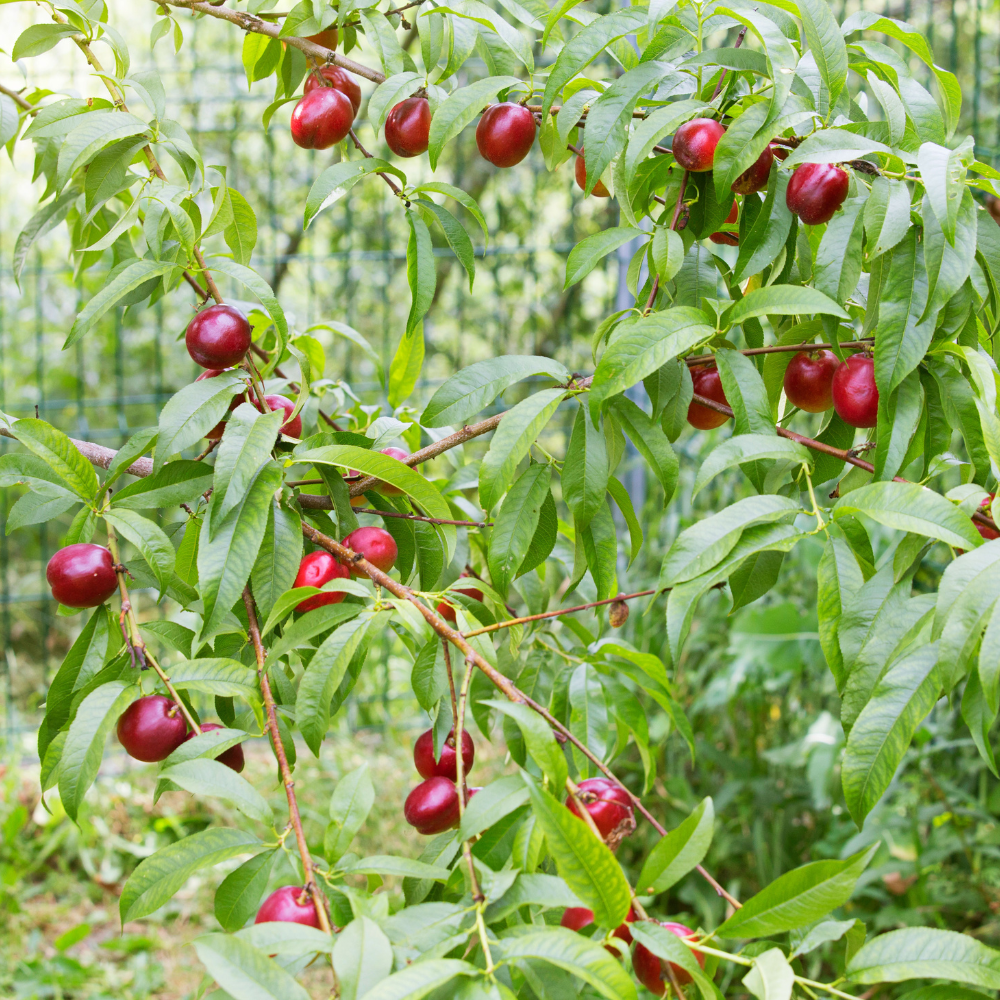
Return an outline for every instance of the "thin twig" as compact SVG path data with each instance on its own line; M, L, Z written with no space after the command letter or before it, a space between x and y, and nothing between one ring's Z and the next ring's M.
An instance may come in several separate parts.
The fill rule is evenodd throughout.
M32 105L17 92L1 84L0 85L0 93L9 97L23 109L35 116L42 108Z
M286 794L290 821L294 830L304 872L304 886L311 896L321 928L328 934L334 932L326 910L325 897L316 882L312 861L303 828L294 789L294 782L281 739L277 721L275 704L264 665L266 656L262 644L255 602L249 588L245 587L242 595L249 622L249 631L255 655L258 676L267 716L267 724Z
M401 196L402 192L397 183L385 172L381 171L377 171L378 175L384 180L397 197ZM361 152L365 158L374 158L372 154L362 145L353 128L348 132L357 150Z
M468 695L475 663L471 657L466 658L466 669L463 679L454 720L454 732L456 767L456 783L459 805L460 823L465 811L467 793L465 777L463 745L464 723ZM463 854L468 867L473 901L478 905L485 898L479 885L476 873L469 839L464 839L462 847Z
M738 352L746 356L765 355L775 353L796 352L802 350L808 351L832 349L834 345L830 343L820 343L806 342L797 344L773 345L764 347L743 349ZM852 350L865 351L871 349L874 338L865 338L856 341L846 342L840 342L838 346L844 350ZM715 354L702 355L685 357L684 361L689 366L697 366L715 361Z
M729 69L724 69L715 88L711 100L714 101L721 91L724 82ZM740 31L733 48L737 49L741 46L745 38L748 29L747 26L743 26Z

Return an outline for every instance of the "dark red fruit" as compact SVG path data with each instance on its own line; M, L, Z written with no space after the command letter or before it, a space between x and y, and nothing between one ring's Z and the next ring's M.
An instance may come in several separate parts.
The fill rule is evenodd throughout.
M344 139L352 128L354 117L354 107L349 97L333 87L318 87L303 96L293 110L290 126L293 141L301 147L309 149L327 149Z
M705 172L712 169L716 147L725 130L721 124L713 119L703 118L696 118L680 126L675 132L672 143L672 151L675 159L682 168L692 172Z
M329 28L312 35L305 36L306 40L311 41L319 45L332 50L336 48L338 40L338 33L336 28Z
M295 406L294 402L281 394L267 394L264 399L270 411L275 412L283 409L287 417L280 429L280 433L296 438L301 437L302 425L301 414L297 415L292 419L288 419L293 411ZM259 402L255 398L254 405L260 411Z
M291 922L319 928L319 922L314 904L306 888L297 886L285 886L272 893L264 902L260 908L254 922L258 924L268 922Z
M444 777L435 776L426 780L411 791L404 804L404 817L407 823L416 828L418 832L428 835L436 834L457 826L460 818L458 790L454 782Z
M832 164L805 163L794 169L786 190L786 206L806 225L817 225L828 222L846 199L849 188L849 177L846 171Z
M457 756L455 751L454 728L449 733L442 747L439 759L435 761L433 754L433 730L427 730L415 742L413 754L414 762L417 771L423 778L442 777L457 781ZM468 731L463 729L462 738L464 776L467 777L474 763L475 750L473 741Z
M55 599L64 606L74 608L87 608L96 607L108 600L117 589L118 583L111 554L108 549L94 543L75 543L58 550L49 560L46 570L46 578Z
M331 580L351 577L349 570L328 552L320 550L306 555L301 561L299 569L293 585L294 588L310 586L319 588ZM341 591L315 595L304 600L296 606L296 611L300 613L311 611L323 606L339 603L344 599L345 593Z
M760 156L751 167L738 176L731 186L732 193L746 195L763 190L767 187L770 173L774 158L773 146L768 145Z
M642 945L637 944L633 954L633 968L639 981L649 990L660 997L666 993L669 985L669 976L665 976L662 960ZM680 938L691 937L694 932L689 928L681 924L672 922L660 922L661 925ZM679 984L683 985L692 982L692 977L688 972L673 962L669 964ZM700 952L693 952L700 966L704 969L704 955Z
M374 566L386 573L392 569L398 554L396 542L386 530L378 527L360 527L343 539L343 544L362 556Z
M601 836L612 850L616 849L624 837L629 835L635 828L635 822L632 802L626 791L618 784L604 777L585 779L579 783L577 797L593 820ZM574 815L581 816L572 797L565 804Z
M590 926L594 921L594 912L587 907L570 907L565 910L560 922L563 927L579 932L585 927ZM637 919L634 909L630 906L624 922L613 932L613 936L631 946L633 940L632 935L627 925ZM617 951L609 947L606 949L616 955Z
M166 759L188 736L187 724L176 702L162 695L153 695L140 698L131 704L120 717L117 724L117 734L119 741L130 756L143 762L156 762Z
M222 420L204 436L210 440L215 440L219 438L223 435L225 429L226 421ZM209 369L197 377L196 381L201 381L207 379L214 378L224 373L228 369ZM231 403L229 409L231 411L235 410L240 404L246 401L246 393L236 394Z
M694 394L728 405L719 374L715 367L699 367L691 369ZM719 427L730 418L725 415L696 402L692 401L688 408L687 420L694 427L705 430Z
M323 84L313 71L307 75L304 87L304 95L316 89L324 86L328 86L340 91L350 100L356 115L360 107L362 96L360 87L349 74L337 66L325 65L320 71L322 77L327 83Z
M471 586L467 587L453 587L451 593L460 593L478 601L482 602L484 598L483 592L477 588ZM436 606L436 610L439 616L454 624L456 621L456 615L455 610L447 603L443 601ZM460 574L460 578L469 578L469 573L464 571Z
M202 310L191 320L186 329L186 345L190 356L200 366L209 369L224 369L240 363L250 346L252 337L250 325L243 313L231 306L218 304Z
M840 362L834 353L825 349L814 351L804 351L796 353L786 369L784 380L784 391L789 401L795 406L807 412L816 413L826 411L833 405L832 388L832 380Z
M399 461L403 462L410 457L409 453L402 449L394 447L388 447L380 450L380 453L393 458ZM398 495L402 495L404 491L395 486L383 481L379 481L375 488L380 494L393 496Z
M989 526L974 522L976 529L985 540L992 540L1000 537L1000 531ZM990 493L986 499L979 506L979 511L987 516L992 518L992 514L991 505L995 497L995 493Z
M396 104L391 110L385 122L384 134L386 142L392 152L401 157L413 157L421 154L427 150L429 141L429 130L432 118L428 99L421 97L410 97Z
M482 116L476 130L476 140L480 155L500 168L512 167L524 159L534 142L536 127L534 116L526 107L510 102L489 106Z
M775 158L781 161L786 160L791 153L791 149L772 142L771 147L772 153Z
M238 773L242 772L245 766L245 758L243 749L240 743L219 754L215 759ZM225 727L215 723L201 723L202 732L221 729ZM193 729L186 734L184 743L197 735Z
M876 426L877 420L879 395L874 376L874 363L872 357L862 354L855 354L839 365L833 375L831 388L833 405L838 415L848 424L857 428L872 428Z
M733 246L738 245L739 239L736 233L719 231L711 234L709 238L713 243ZM737 221L739 212L737 203L734 199L731 209L725 221L726 224L731 224Z
M584 156L577 156L575 166L575 177L578 187L582 190L586 190L586 170ZM606 198L610 196L610 193L602 181L598 179L593 188L591 194L596 197L601 198Z

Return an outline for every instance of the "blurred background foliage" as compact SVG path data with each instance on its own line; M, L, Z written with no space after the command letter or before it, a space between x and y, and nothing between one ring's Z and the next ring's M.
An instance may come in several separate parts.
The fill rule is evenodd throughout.
M838 761L843 741L836 690L817 641L814 604L819 543L799 546L786 558L779 583L764 599L733 614L727 590L714 591L702 601L684 657L675 669L676 688L695 729L695 763L663 715L650 733L658 772L646 801L672 827L706 794L714 798L718 828L706 864L732 892L746 897L788 869L817 858L845 856L880 838L883 843L846 914L863 918L872 932L904 923L950 927L1000 945L1000 789L961 730L958 705L942 702L927 719L889 792L859 833L842 806ZM210 900L223 868L193 880L165 909L119 933L116 893L130 870L156 847L209 824L211 806L171 792L154 805L152 773L111 748L76 828L54 798L40 804L33 736L48 680L82 623L82 617L58 618L44 581L44 566L61 533L51 523L0 537L0 969L0 997L194 998L203 985L192 952L179 946L215 923ZM168 38L148 48L155 6L118 0L116 22L126 33L135 69L157 68L176 116L199 143L206 164L219 164L257 212L259 231L252 264L273 284L297 329L332 319L352 325L389 361L406 318L405 221L384 186L373 180L357 187L302 233L305 192L333 154L298 150L287 134L287 108L262 129L259 116L272 97L265 82L248 90L241 62L242 34L227 24L179 17L186 43L177 54ZM450 148L436 178L453 182L478 198L491 226L487 247L476 230L477 278L471 294L455 259L441 251L437 295L425 326L428 356L414 406L460 366L501 354L543 354L583 372L592 370L590 341L600 319L633 301L624 281L632 250L627 246L581 284L563 292L565 254L580 237L618 223L614 202L582 199L569 163L549 175L536 148L520 168L498 173L476 154L470 131ZM140 313L118 310L71 351L60 351L75 310L100 284L110 262L74 275L64 234L55 230L33 249L18 289L10 272L14 242L37 196L27 144L13 158L0 157L0 409L17 416L37 413L72 435L117 448L136 429L152 424L161 404L198 373L178 340L190 315L191 300L181 292ZM416 837L402 822L401 803L414 779L409 748L424 722L409 686L409 659L386 638L318 760L300 753L298 784L310 839L321 844L330 789L339 776L367 759L377 777L380 796L362 836L362 853L420 853ZM996 0L906 3L883 10L921 26L942 65L958 73L966 99L964 127L976 135L978 158L995 164L1000 131L1000 27ZM681 487L665 515L658 490L637 467L624 478L641 513L647 544L635 564L618 566L621 590L651 587L666 546L681 527L748 489L736 476L721 477L691 505L691 484L699 462L720 432L683 434ZM101 93L75 49L62 46L31 62L29 84L76 96ZM345 340L320 331L327 355L326 377L344 382L365 404L385 403L371 363ZM722 903L702 881L688 876L668 897L667 910L688 923L715 926L724 916ZM5 5L0 47L0 80L16 88L26 81L6 55L21 29L42 15L28 5ZM637 648L659 653L665 640L660 601L646 615L638 601L623 632ZM626 866L647 855L655 832L642 824L620 851ZM272 768L265 746L249 749L250 779L262 789ZM642 763L630 748L615 767L637 789L643 785ZM938 545L920 571L931 590L951 553ZM494 749L476 755L485 772L506 764L498 729ZM843 941L807 955L807 962L842 963ZM170 616L171 610L139 592L143 617ZM0 491L2 522L23 487ZM568 644L588 637L562 623L553 633ZM607 627L601 618L579 615L594 639ZM551 430L556 455L573 411ZM359 138L377 154L382 144L364 124ZM412 178L428 168L420 161L407 161Z

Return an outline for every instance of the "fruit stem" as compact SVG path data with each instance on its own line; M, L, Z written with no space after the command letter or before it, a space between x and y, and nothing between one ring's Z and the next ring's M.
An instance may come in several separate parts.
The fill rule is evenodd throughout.
M332 934L332 926L326 910L325 899L316 881L311 857L304 833L294 789L294 783L278 728L275 705L264 665L265 655L261 639L255 601L248 587L244 587L242 595L248 618L248 626L257 664L257 671L267 718L267 726L285 790L289 809L289 818L295 834L303 869L305 885L312 899L321 929L328 934Z
M454 717L456 780L458 795L460 826L465 810L467 793L463 746L464 722L468 695L475 662L471 652L466 659L466 668ZM472 897L477 906L477 923L480 923L480 936L485 955L489 956L485 933L485 928L481 926L481 905L486 900L478 882L469 839L464 839L462 846L463 855L468 867ZM449 677L451 677L450 656L447 661ZM452 678L452 696L454 699L454 683ZM488 961L492 968L492 957Z
M666 964L666 971L671 985L672 991L678 1000L684 1000L684 994L682 990L676 974L674 970L674 964L668 961ZM664 966L661 960L661 968Z
M745 356L765 355L774 353L797 352L802 350L815 351L827 349L832 349L834 345L830 343L821 343L806 342L797 344L773 345L757 348L742 349L738 352ZM873 338L865 338L860 340L847 342L840 342L838 346L842 349L863 351L871 349ZM688 366L696 366L714 361L715 357L712 353L707 355L689 356L683 359Z
M378 171L378 175L384 180L397 197L401 197L402 193L401 189L396 183L386 172ZM349 134L357 150L361 152L365 158L374 158L372 154L361 144L353 128L351 128Z
M126 642L132 653L137 654L144 668L147 663L160 678L190 728L198 735L203 731L163 670L149 651L140 633L128 592L125 576L126 571L122 563L116 534L111 524L106 521L108 537L108 548L112 557L120 591L122 617L127 624Z
M18 92L8 88L0 83L0 93L9 97L24 110L28 111L29 114L35 115L42 109L31 104L21 96Z
M582 611L620 601L628 600L655 594L657 590L653 589L614 597L578 606L527 616L513 618L461 634L466 638L492 632L501 629L540 620L558 617L567 614Z

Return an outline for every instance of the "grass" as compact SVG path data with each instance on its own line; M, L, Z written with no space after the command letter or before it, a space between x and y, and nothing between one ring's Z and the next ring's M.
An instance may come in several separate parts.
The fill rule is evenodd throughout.
M140 860L157 848L213 824L247 827L249 822L218 800L198 799L181 791L167 792L154 804L156 765L140 765L112 744L81 814L79 828L68 819L53 789L46 796L50 814L40 800L37 765L0 765L0 942L0 996L19 998L114 998L118 1000L192 1000L210 985L189 943L199 935L220 929L212 911L215 887L242 859L198 873L156 914L120 927L117 901L125 880ZM374 807L352 848L357 855L390 854L418 858L424 840L402 821L402 802L419 779L409 753L417 731L396 728L328 737L319 760L300 745L295 787L311 848L321 856L329 799L339 777L367 762L377 791ZM248 744L245 777L269 800L281 825L288 811L270 750L263 740ZM475 776L484 782L504 770L503 758L479 741L482 752L477 758ZM329 985L329 972L319 967L303 981L319 997ZM295 880L290 863L277 863L272 874L272 888ZM400 879L388 879L385 890L401 901ZM264 839L270 835L257 823L255 832Z

